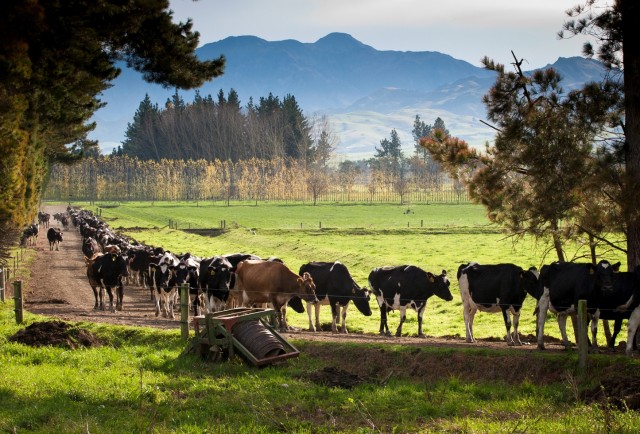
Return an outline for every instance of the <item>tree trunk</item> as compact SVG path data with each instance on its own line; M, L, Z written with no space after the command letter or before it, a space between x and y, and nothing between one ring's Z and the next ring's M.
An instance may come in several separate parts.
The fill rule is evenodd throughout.
M627 220L627 266L630 271L640 264L640 41L640 27L636 24L640 16L640 3L636 0L620 0L620 6L622 14L624 78L625 106L625 134L626 140L625 153L629 198L626 202L627 209L625 213Z
M556 229L553 233L553 243L558 257L558 261L561 262L565 262L564 252L563 251L562 242L558 234Z

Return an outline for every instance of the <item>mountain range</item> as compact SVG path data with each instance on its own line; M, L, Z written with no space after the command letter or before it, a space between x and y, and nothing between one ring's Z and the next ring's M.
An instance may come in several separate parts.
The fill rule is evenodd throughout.
M367 158L373 155L375 147L396 128L406 154L410 155L414 147L411 131L416 114L427 124L432 124L440 116L451 134L465 140L472 146L482 146L494 137L494 130L482 123L485 113L482 97L495 82L495 73L439 52L379 51L343 33L332 33L313 43L303 43L295 40L269 41L253 36L237 36L206 44L195 51L200 59L212 59L224 54L226 61L225 74L199 87L199 94L216 96L221 89L227 94L231 88L237 92L244 107L252 97L255 102L271 93L281 98L288 94L294 95L306 117L326 115L338 140L336 155L339 160ZM108 104L93 115L98 127L88 137L98 140L103 152L108 153L124 139L126 128L146 94L161 107L176 90L144 82L140 74L121 65L123 72L99 98ZM605 73L605 67L598 61L579 57L560 58L548 67L556 69L563 77L562 85L566 91L576 88L587 82L600 80ZM195 90L180 92L185 102L192 102Z

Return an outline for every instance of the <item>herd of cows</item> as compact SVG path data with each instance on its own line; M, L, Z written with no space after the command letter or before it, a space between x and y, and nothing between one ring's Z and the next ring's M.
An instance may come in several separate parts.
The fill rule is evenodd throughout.
M122 310L125 284L147 287L157 316L173 318L180 286L189 286L190 306L194 314L217 311L231 307L268 304L274 309L279 327L286 330L286 307L302 314L306 301L310 331L320 329L319 306L329 304L332 312L332 333L347 333L346 322L347 309L351 301L363 315L371 316L370 295L374 296L380 309L380 334L391 335L386 319L389 311L400 310L400 323L394 335L401 336L407 308L416 310L418 318L418 336L424 336L422 321L428 299L434 295L446 301L451 301L450 283L445 269L438 275L412 265L386 266L373 269L368 276L369 289L359 286L351 276L346 266L339 262L312 262L304 264L297 274L276 257L264 260L253 255L239 253L202 258L190 253L177 255L160 247L147 246L114 232L90 211L68 207L66 215L56 215L66 228L71 222L81 233L88 280L95 296L94 309L106 310L105 291L109 298L109 311ZM630 272L620 272L620 262L612 264L604 259L597 264L553 262L538 270L534 267L527 270L513 264L486 265L475 263L461 264L457 270L467 342L476 342L472 331L476 312L502 312L508 345L521 345L518 330L520 311L527 294L537 300L537 347L544 350L544 329L548 310L557 315L563 345L570 346L566 331L566 318L576 319L578 300L586 299L591 327L591 346L597 347L597 327L599 319L614 320L614 332L607 343L612 348L623 321L628 319L627 354L631 355L636 348L636 332L640 323L640 266ZM62 240L62 232L58 230L53 242L50 237L50 250ZM311 317L315 310L315 325Z

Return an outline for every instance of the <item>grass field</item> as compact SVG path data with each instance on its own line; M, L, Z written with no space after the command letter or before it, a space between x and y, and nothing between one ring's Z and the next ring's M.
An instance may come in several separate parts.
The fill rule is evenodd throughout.
M454 298L453 302L445 302L435 297L431 298L426 313L425 333L435 336L465 335L456 273L459 265L472 261L487 264L512 262L525 268L541 265L557 259L547 253L546 247L530 239L514 240L486 218L484 208L477 205L398 205L382 204L322 205L271 203L267 204L241 203L228 206L222 203L167 203L135 202L120 204L116 207L100 207L102 218L113 228L149 245L159 246L177 253L189 252L203 257L236 252L252 253L262 257L278 256L295 272L307 261L340 261L348 267L356 281L366 287L368 274L374 268L386 265L412 264L437 274L444 270L448 273ZM504 336L503 316L479 313L476 317L474 331L477 338ZM349 317L350 330L376 334L379 326L379 309L372 299L373 316L366 318L354 309ZM523 334L535 334L534 300L528 297L523 308L520 329ZM403 333L411 335L417 334L417 317L410 312ZM219 229L221 221L226 223L226 230L211 236L202 236L195 233L202 229ZM289 314L293 325L306 327L307 314ZM551 315L545 333L559 338L559 330ZM322 323L330 323L329 308L322 309ZM570 255L584 254L585 250L577 246L567 250ZM397 327L397 313L390 316L390 327ZM621 256L605 258L611 261L624 261Z

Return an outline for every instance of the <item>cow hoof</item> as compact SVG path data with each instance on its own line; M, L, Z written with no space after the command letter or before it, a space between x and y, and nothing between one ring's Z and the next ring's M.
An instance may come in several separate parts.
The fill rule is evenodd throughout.
M96 310L100 309L99 308L99 306L97 303L95 304L93 309Z
M155 315L157 318L160 314L160 312L156 311L155 314Z

